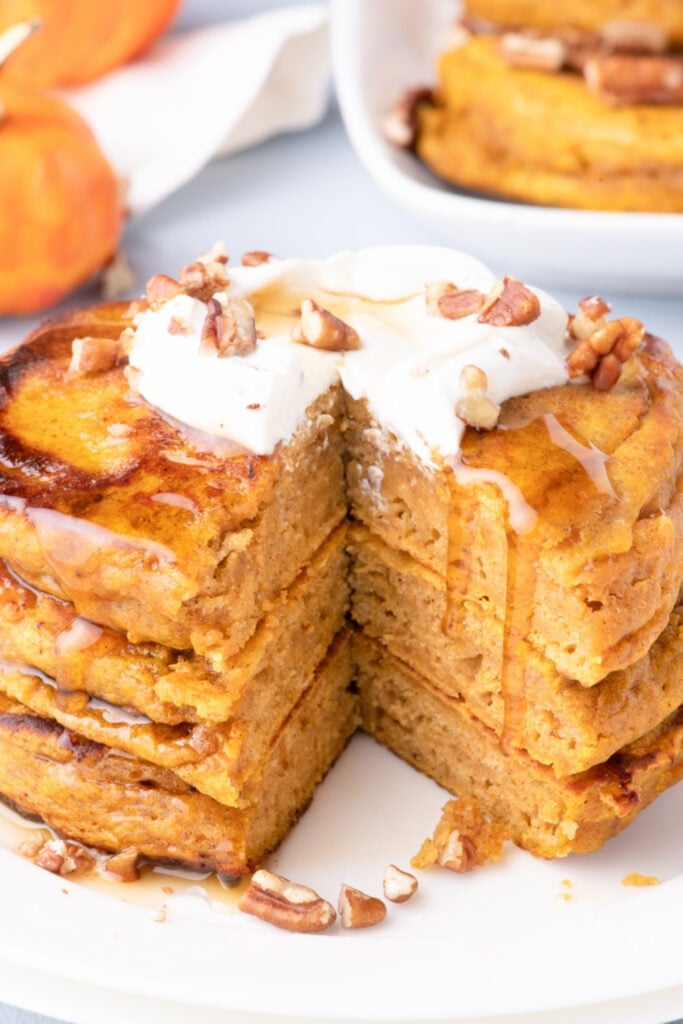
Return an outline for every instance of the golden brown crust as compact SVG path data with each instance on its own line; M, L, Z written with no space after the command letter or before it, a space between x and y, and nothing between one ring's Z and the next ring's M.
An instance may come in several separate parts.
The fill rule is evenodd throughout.
M64 835L111 852L133 845L144 855L163 861L175 861L201 869L212 869L239 877L244 871L247 823L243 813L225 807L198 793L172 773L118 753L66 730L54 721L34 715L2 696L0 700L0 793L23 813L42 819Z
M561 2L549 3L544 0L466 0L467 12L495 24L515 28L533 28L550 31L570 27L590 32L600 29L608 22L644 22L662 27L673 43L683 44L683 12L679 4L668 0L586 0L565 0Z
M309 421L291 442L269 457L253 455L172 424L143 402L132 400L122 364L93 378L68 375L71 341L80 331L110 333L131 323L129 305L110 305L98 312L71 314L45 325L0 363L0 457L4 466L0 484L0 554L32 585L74 602L80 614L127 632L133 641L153 640L180 650L192 647L204 654L218 648L218 656L240 649L261 619L261 606L290 584L345 513L341 440L331 427L340 412L341 393L334 387L311 407Z
M439 84L432 103L422 103L417 110L417 153L439 176L463 188L539 204L606 210L673 212L683 211L683 105L659 106L648 104L611 106L590 91L582 77L573 73L550 73L529 68L513 67L499 56L497 38L478 36L443 54L439 63Z

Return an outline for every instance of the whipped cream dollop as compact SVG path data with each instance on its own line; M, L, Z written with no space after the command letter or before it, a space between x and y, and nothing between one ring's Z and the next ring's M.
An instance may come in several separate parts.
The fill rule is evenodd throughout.
M532 288L540 302L540 315L528 325L499 327L478 322L476 313L455 321L429 313L424 290L430 282L449 281L461 289L476 289L487 295L497 280L477 259L447 248L396 246L341 253L327 260L272 259L258 266L229 268L228 296L247 299L254 308L258 342L250 354L223 356L200 352L201 331L207 311L206 303L182 294L141 316L129 354L133 384L146 401L186 425L234 442L258 454L269 454L306 422L306 409L339 378L352 398L365 399L376 421L429 465L435 465L458 452L465 425L454 408L465 394L460 372L468 365L478 366L487 375L487 396L498 405L510 397L568 381L565 359L566 311L546 293ZM295 342L290 338L305 299L311 299L356 329L361 346L352 352L328 352ZM171 326L181 320L185 333L174 333Z

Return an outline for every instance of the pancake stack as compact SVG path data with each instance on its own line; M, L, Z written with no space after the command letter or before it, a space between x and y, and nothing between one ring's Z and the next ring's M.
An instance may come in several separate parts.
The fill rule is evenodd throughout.
M0 793L23 812L41 818L64 835L110 852L133 847L143 856L241 876L282 839L353 732L357 722L345 612L347 603L342 438L332 427L339 417L341 391L337 385L318 398L296 438L273 457L259 457L178 427L131 394L122 359L94 373L72 371L73 338L117 339L141 307L124 303L68 315L38 331L3 363L1 549L6 564L0 575Z
M415 115L417 154L436 174L460 187L495 196L553 206L626 211L679 212L683 210L683 18L680 3L641 0L625 5L608 0L580 3L513 2L509 0L468 0L455 44L439 58L437 88L431 96L423 92Z
M683 774L683 650L679 590L683 565L683 519L680 372L663 344L649 337L607 394L587 385L545 389L504 403L496 430L466 432L454 471L429 472L389 443L367 443L374 430L363 407L357 407L351 442L350 494L356 522L351 529L353 609L361 633L355 641L364 729L457 795L474 798L492 819L504 823L517 844L545 858L590 851L621 830L642 806Z
M156 282L144 301L63 314L1 362L0 445L0 793L5 801L86 845L214 870L236 879L257 865L284 837L357 726L457 795L472 800L520 846L548 859L597 849L683 773L683 373L667 346L630 319L609 320L607 304L591 299L571 321L557 302L508 276L500 283L476 261L447 250L401 249L344 254L327 262L264 260L193 296L192 275ZM294 427L260 455L219 434L225 423L232 434L268 403L281 415L281 394L310 380L314 356L319 391L294 411ZM210 387L191 411L197 371L218 379L219 424L207 433ZM221 333L243 344L246 301L254 330L247 353L199 353ZM173 389L152 404L148 391L166 376ZM268 366L283 374L271 388Z

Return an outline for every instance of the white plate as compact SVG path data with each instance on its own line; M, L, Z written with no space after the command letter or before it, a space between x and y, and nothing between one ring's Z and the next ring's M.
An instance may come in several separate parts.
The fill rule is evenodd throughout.
M421 889L410 903L391 907L386 922L370 931L343 933L338 927L322 936L300 936L281 932L223 906L220 911L199 895L154 896L148 906L136 905L135 885L96 889L44 873L6 848L0 849L3 919L0 940L0 998L29 1000L1 983L13 963L20 972L39 972L53 986L78 985L112 991L128 1003L161 1000L214 1018L213 1011L280 1015L308 1019L458 1021L543 1012L543 1021L574 1019L568 1009L603 1004L590 1015L591 1022L614 1020L651 1024L683 1014L683 967L679 953L683 896L680 851L683 846L683 787L664 795L626 831L593 856L546 863L510 847L500 862L461 877L440 869L421 873ZM357 737L321 788L309 810L271 864L276 870L307 883L334 902L341 881L378 893L386 863L405 865L436 821L445 793L364 737ZM631 871L659 877L661 884L647 888L625 887L620 880ZM154 921L155 908L165 901L168 911L165 922Z
M452 0L332 0L333 49L338 96L348 133L360 159L379 185L399 204L435 233L435 238L474 253L498 270L591 292L604 289L683 294L683 215L592 212L526 205L472 197L440 182L411 155L389 146L381 136L381 120L387 109L408 88L435 82L435 56L445 48L455 9Z

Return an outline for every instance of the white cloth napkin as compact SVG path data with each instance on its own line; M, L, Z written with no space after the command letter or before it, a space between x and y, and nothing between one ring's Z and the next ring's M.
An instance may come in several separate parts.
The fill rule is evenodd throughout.
M141 59L111 73L90 86L61 90L61 94L93 128L101 148L119 175L127 182L127 203L133 215L144 212L187 181L215 155L232 152L257 143L274 134L309 127L324 117L331 78L326 9L319 4L276 9L254 17L164 37Z

